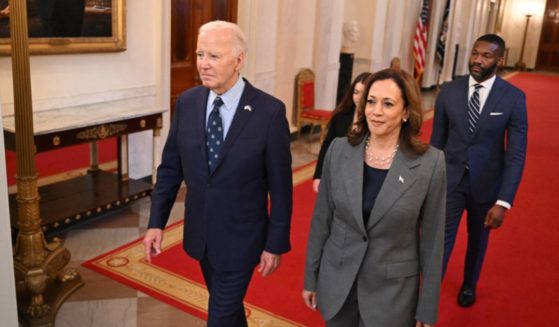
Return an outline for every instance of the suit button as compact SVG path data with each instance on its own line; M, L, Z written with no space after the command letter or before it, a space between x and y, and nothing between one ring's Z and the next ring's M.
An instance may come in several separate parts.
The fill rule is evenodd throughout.
M365 236L363 236L362 240L365 242L369 241L367 240L369 239Z

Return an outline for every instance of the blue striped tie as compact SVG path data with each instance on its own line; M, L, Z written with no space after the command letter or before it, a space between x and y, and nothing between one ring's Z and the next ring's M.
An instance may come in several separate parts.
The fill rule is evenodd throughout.
M474 84L475 90L470 99L468 103L468 124L470 133L473 134L477 126L478 121L480 116L480 104L479 91L483 86L480 84Z
M215 165L219 157L219 151L223 142L223 127L221 117L219 112L219 108L223 105L223 101L220 97L216 97L213 103L213 108L208 119L207 126L206 141L208 164L210 173L215 169Z

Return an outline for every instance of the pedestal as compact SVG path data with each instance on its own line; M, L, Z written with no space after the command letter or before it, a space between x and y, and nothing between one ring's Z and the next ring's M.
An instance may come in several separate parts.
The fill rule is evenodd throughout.
M342 52L340 55L340 66L338 80L337 95L336 100L336 104L339 104L344 95L347 90L347 88L351 86L352 80L352 73L354 58L354 53L346 53Z

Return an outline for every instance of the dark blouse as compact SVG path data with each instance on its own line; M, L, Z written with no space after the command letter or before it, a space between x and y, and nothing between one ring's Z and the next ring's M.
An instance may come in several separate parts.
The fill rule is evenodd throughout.
M364 225L367 226L368 220L382 185L388 172L388 169L380 169L371 167L364 163L363 191L363 215Z
M354 111L355 113L355 109L353 106L352 109L346 112L335 115L330 121L327 134L323 142L319 153L314 175L312 179L320 179L322 174L322 169L324 158L329 146L333 140L337 137L342 137L346 136L353 121Z

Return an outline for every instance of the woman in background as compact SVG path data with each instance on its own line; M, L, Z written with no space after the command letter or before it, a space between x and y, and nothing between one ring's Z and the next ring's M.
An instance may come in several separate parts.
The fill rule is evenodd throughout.
M418 140L422 119L422 103L418 85L414 78L406 72L387 69L374 74L365 81L365 93L359 106L356 126L343 138L335 138L325 156L320 188L314 210L308 241L303 298L307 306L314 310L319 309L328 326L372 326L417 327L432 326L437 320L442 268L446 189L445 160L442 152Z
M313 178L313 190L318 193L324 157L331 142L337 137L341 137L346 136L350 129L357 120L357 113L356 108L359 104L364 90L364 82L372 73L364 72L357 76L334 111L328 127L328 132L321 146Z

